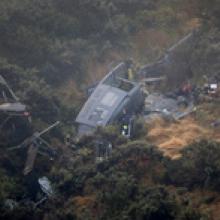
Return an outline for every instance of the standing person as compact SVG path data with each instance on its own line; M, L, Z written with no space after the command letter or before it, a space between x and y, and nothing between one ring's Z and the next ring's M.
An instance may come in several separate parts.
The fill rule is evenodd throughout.
M123 115L121 121L121 133L123 136L130 137L130 133L131 125L130 126L131 119L131 115L127 113L126 109L123 110Z
M132 59L128 59L125 63L126 63L127 69L127 73L126 78L131 81L134 80L134 75L133 64L133 60Z
M192 86L190 82L188 81L186 82L182 85L181 90L182 95L188 97L192 92Z

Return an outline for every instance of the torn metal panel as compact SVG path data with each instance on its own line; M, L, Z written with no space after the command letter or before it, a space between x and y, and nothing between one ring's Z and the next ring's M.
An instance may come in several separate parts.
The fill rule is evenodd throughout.
M145 78L141 80L142 82L149 83L160 82L165 80L167 78L165 77L151 77L149 78Z
M39 184L42 191L49 197L51 197L54 193L51 183L48 178L44 176L44 177L39 178L38 181Z
M191 102L187 108L184 112L175 112L177 113L173 114L173 118L176 120L178 120L182 119L188 115L196 111L196 107L195 109L193 102L192 104Z
M32 170L34 166L35 158L36 160L37 153L41 153L40 154L52 157L56 156L56 151L50 146L48 142L44 140L41 136L49 131L61 123L58 121L56 122L42 131L40 132L36 132L30 137L23 141L20 145L13 147L12 147L7 150L14 150L27 147L29 146L27 154L27 159L25 163L25 167L23 173L25 175L29 174Z
M162 112L174 112L178 111L178 107L177 100L170 98L168 98L160 94L150 94L145 100L145 112Z
M144 111L146 120L150 120L153 116L154 117L160 116L176 120L179 120L185 117L195 111L195 108L193 103L194 102L185 100L187 106L183 110L181 105L181 103L178 98L176 99L167 97L161 94L150 94L145 100L145 107Z
M32 170L34 166L34 164L38 151L38 145L32 144L31 144L28 150L27 155L27 159L25 165L25 169L24 167L23 174L25 175L29 174Z
M1 104L0 107L0 111L7 112L13 112L18 113L27 111L26 110L26 106L20 103L3 103L5 104Z
M7 83L4 78L0 75L0 83L4 85L8 84Z

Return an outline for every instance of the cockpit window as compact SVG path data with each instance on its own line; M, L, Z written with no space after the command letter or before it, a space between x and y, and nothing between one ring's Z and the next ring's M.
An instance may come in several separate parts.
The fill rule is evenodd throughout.
M89 120L98 124L102 122L102 121L106 116L108 113L108 111L102 108L97 107L90 115L88 119Z

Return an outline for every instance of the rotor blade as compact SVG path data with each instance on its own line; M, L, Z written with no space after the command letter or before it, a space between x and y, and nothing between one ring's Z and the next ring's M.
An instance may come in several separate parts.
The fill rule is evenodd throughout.
M21 144L17 146L9 148L8 150L12 150L19 149L19 148L26 147L28 145L32 142L36 140L36 139L40 139L41 141L46 144L45 142L47 141L42 141L44 139L40 138L41 135L45 133L59 124L61 123L58 120L57 122L50 126L46 129L39 133L40 132L35 132L31 137L27 139ZM47 142L47 146L49 147L49 145Z
M42 138L40 137L38 137L36 141L40 140L42 143L43 144L39 144L39 146L38 153L44 156L47 156L52 157L56 155L56 150L52 148L52 146L46 141Z
M14 100L19 101L19 99L15 94L8 84L4 78L0 75L0 83L6 86L9 91L11 95L14 99Z
M135 84L135 83L131 81L120 77L116 77L116 79L121 80L121 81L133 84Z
M55 155L57 154L56 150L53 149L49 147L44 147L40 146L38 152L39 153L43 154L41 155L45 155L51 157L57 156Z
M25 165L25 169L24 167L23 174L25 175L29 174L32 170L33 169L35 160L37 155L38 149L38 145L32 144L31 144L28 150L27 155L27 159Z
M42 156L48 157L48 154L44 152L43 152L40 150L38 150L38 154L40 154Z
M10 151L18 149L27 147L32 141L33 141L32 136L26 139L20 144L16 146L8 148L9 151L10 149Z
M58 121L56 122L44 130L38 133L40 134L37 136L40 136L52 129L56 126L60 124L60 121Z
M49 198L46 196L43 197L43 198L38 201L34 204L34 210L36 208L46 200Z
M51 146L47 141L40 137L38 137L37 140L39 140L49 148L53 148Z
M185 42L194 35L193 34L192 32L188 34L182 38L177 42L169 48L168 48L167 52L169 53L176 49L178 47Z
M166 78L162 76L163 77L155 77L149 78L145 78L141 81L143 81L147 83L156 82L165 80Z
M0 83L4 85L7 84L4 78L0 75Z

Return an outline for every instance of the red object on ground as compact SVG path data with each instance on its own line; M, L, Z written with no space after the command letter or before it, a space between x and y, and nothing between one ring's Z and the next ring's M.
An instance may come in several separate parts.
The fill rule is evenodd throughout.
M184 94L190 94L192 91L192 85L189 83L187 83L183 85L181 89Z

